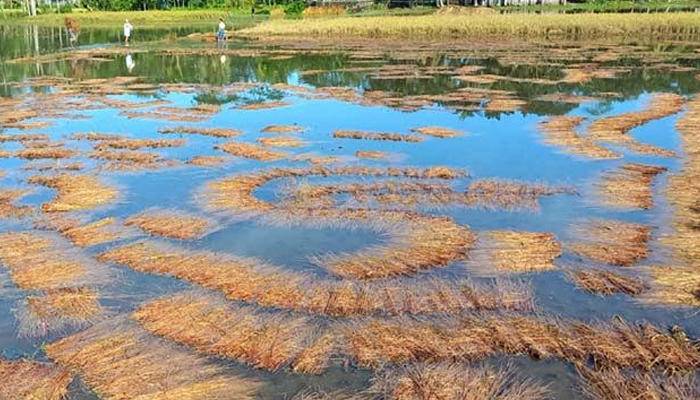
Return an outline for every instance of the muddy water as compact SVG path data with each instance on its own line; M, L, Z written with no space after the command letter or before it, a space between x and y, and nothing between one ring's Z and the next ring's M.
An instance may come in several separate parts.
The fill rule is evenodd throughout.
M594 184L601 174L628 161L668 167L668 175L677 171L683 159L643 156L623 149L624 158L615 160L590 160L564 153L544 141L537 125L551 116L570 115L594 119L642 109L655 92L672 92L686 97L700 91L696 75L700 66L690 46L645 46L644 56L663 58L663 62L647 63L634 56L601 63L605 67L625 68L614 77L595 78L582 82L537 83L526 79L560 80L576 61L560 60L554 65L511 64L489 55L443 49L417 59L373 47L369 62L346 50L300 51L291 54L261 52L258 45L235 40L219 52L213 44L171 39L202 29L139 30L130 52L119 47L118 30L83 30L76 50L119 49L119 54L96 55L102 59L37 60L15 63L11 59L69 52L65 32L55 28L0 27L0 95L8 97L54 90L50 87L31 87L14 84L34 77L57 76L80 80L135 75L152 84L186 83L211 85L206 89L193 92L168 92L116 95L111 98L135 101L161 99L183 107L211 103L222 104L222 111L198 126L242 129L241 141L254 143L264 126L299 124L309 129L301 135L306 146L284 151L336 157L351 165L430 167L438 164L468 170L472 178L496 178L575 187L579 193L542 198L537 210L482 210L453 206L422 210L429 213L448 215L477 232L488 230L517 230L552 232L562 242L573 241L572 228L585 217L610 218L653 225L657 234L669 230L670 212L663 193L664 176L653 185L656 207L641 211L618 211L597 203ZM263 259L285 268L323 275L327 273L309 262L309 256L331 252L351 252L387 240L378 232L367 229L288 227L218 216L220 227L200 240L176 244L194 250L207 250ZM585 321L608 321L617 316L633 321L646 320L662 326L681 325L692 337L700 336L700 318L694 309L647 304L624 294L605 297L581 291L567 277L563 266L595 264L565 250L555 271L514 275L532 284L540 312ZM92 221L106 216L126 217L153 207L203 213L199 196L206 182L229 175L279 166L299 166L299 162L284 160L269 163L233 157L225 165L216 168L182 167L145 172L98 171L106 180L120 188L123 197L114 205L89 212ZM517 109L505 111L464 110L446 101L411 110L379 105L363 105L340 98L311 98L298 91L286 91L280 83L314 88L349 87L361 92L388 91L404 96L449 94L470 86L507 91L525 102ZM266 383L259 398L287 399L304 390L359 390L368 387L371 371L338 365L319 377L256 371L231 362L230 369L261 378ZM125 267L112 266L118 278L100 290L102 304L110 315L126 314L147 301L194 286L176 279L140 273ZM89 119L57 119L52 126L34 130L59 141L78 131L122 134L136 138L162 139L158 129L184 123L119 116L119 109L80 110ZM15 310L28 293L14 287L5 269L0 267L0 352L2 357L44 359L42 345L69 335L70 331L37 338L18 338ZM496 364L512 363L523 375L548 383L556 399L582 399L574 367L563 362L501 357L486 362ZM472 64L483 68L480 72L518 79L471 86L450 75L388 78L360 68L402 65L454 69ZM440 126L466 132L462 136L446 139L429 137L420 143L334 139L331 133L337 129L406 133L419 126ZM636 127L630 134L640 141L682 153L675 126L679 113ZM157 150L169 159L186 160L195 155L222 155L214 147L226 140L186 134L187 147ZM33 173L20 169L27 161L0 157L0 171L8 172L1 187L27 186L24 180ZM650 259L642 260L632 271L643 280L649 279L644 265L673 265L669 250L652 240ZM451 278L469 277L472 273L459 262L421 274L418 279L434 276ZM241 110L234 107L246 101L289 101L289 106L265 110ZM540 96L561 93L594 97L581 104L540 100ZM220 87L243 82L261 84L256 88L231 96L217 92ZM0 232L32 228L32 219L0 220ZM283 188L270 183L254 191L257 198L275 200ZM389 153L388 160L361 160L354 157L357 150L375 150ZM77 379L71 387L71 399L98 398ZM21 204L37 205L50 199L54 192L39 188ZM101 245L87 250L94 255L113 245ZM165 54L172 49L191 49L191 53ZM10 151L19 145L5 142L0 149ZM301 178L311 183L325 182L324 178ZM3 130L3 134L21 133L12 128ZM462 188L469 179L458 180Z

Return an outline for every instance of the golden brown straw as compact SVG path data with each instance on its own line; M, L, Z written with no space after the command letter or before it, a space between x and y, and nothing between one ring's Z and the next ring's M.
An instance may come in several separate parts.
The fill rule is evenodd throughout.
M376 159L383 159L387 158L387 154L383 152L377 151L358 151L354 154L359 158Z
M582 226L575 228L575 234L584 242L578 242L569 246L570 250L583 257L602 263L619 266L629 266L648 256L649 252L647 244L651 237L651 226L616 220L611 220L593 219L595 220L583 221Z
M278 136L276 137L267 137L259 138L258 140L263 146L270 147L303 147L307 145L307 142L301 140L295 137Z
M559 147L567 153L595 159L613 159L620 158L623 156L597 143L589 137L577 133L575 129L585 120L585 117L554 116L539 125L540 129L545 134L545 143Z
M660 374L647 373L631 370L622 370L617 368L598 370L579 365L576 367L584 381L583 388L588 397L593 400L626 400L630 399L645 400L692 400L700 398L700 383L697 378L691 375L681 376L668 376Z
M301 126L295 125L269 125L262 129L261 132L266 133L286 134L295 133L299 133L303 132L307 129Z
M53 176L36 176L32 177L27 181L31 184L36 184L46 186L54 189L58 191L57 195L52 201L42 204L41 209L46 212L60 212L91 209L99 207L113 202L118 196L118 190L104 184L94 176L88 175L75 175L61 174Z
M534 272L555 269L554 260L562 255L561 246L552 233L544 233L520 231L489 231L480 234L474 251L472 251L468 266L480 270L487 268L493 272Z
M463 135L463 132L456 130L442 127L432 126L427 127L413 128L410 130L413 132L436 137L441 138L448 138L455 137Z
M80 374L86 384L92 388L101 398L117 400L142 399L179 399L196 400L253 399L260 383L252 379L236 376L217 364L180 347L153 336L135 323L121 317L112 321L98 325L46 346L47 355L59 364Z
M224 151L234 156L254 159L266 162L281 159L286 157L288 153L268 149L247 143L228 142L221 145L216 146L216 148Z
M227 162L227 157L223 156L194 156L185 163L189 165L208 167L213 167L222 165Z
M31 191L17 189L13 190L3 189L0 188L0 219L9 218L21 218L34 212L34 208L30 206L20 205L15 203Z
M499 281L492 284L476 284L462 281L450 282L441 280L391 281L371 284L324 279L286 270L266 264L256 259L228 257L206 252L190 252L153 243L142 242L112 249L100 255L99 260L123 264L141 272L173 276L224 293L228 299L257 304L262 306L335 316L369 315L376 314L412 314L450 312L465 310L530 310L532 306L532 296L527 286L517 283Z
M512 368L495 369L491 367L482 366L472 367L456 363L448 363L426 364L420 363L406 366L396 370L390 370L376 377L369 392L388 400L540 400L549 398L549 391L544 385L518 377Z
M69 288L48 290L38 295L27 296L26 303L19 313L19 335L25 337L37 337L46 335L49 331L56 332L62 332L67 330L87 326L103 311L99 301L97 292L91 289L84 287L80 288Z
M424 137L413 135L402 134L398 133L376 132L353 131L345 130L337 130L333 133L333 137L337 138L367 140L388 141L420 142L424 140Z
M133 237L135 233L123 228L115 217L110 217L105 218L89 223L83 223L82 219L67 217L60 213L44 214L35 224L35 228L47 230L56 230L74 244L81 247L89 247L101 244L108 243Z
M239 136L242 134L242 131L236 129L216 128L205 128L193 127L179 126L181 127L166 128L162 128L157 131L164 134L196 134L205 136L209 136L221 138L231 138Z
M252 306L234 306L215 296L195 292L181 294L149 302L132 314L132 318L138 321L148 330L155 334L185 345L207 354L234 359L257 368L273 371L283 368L293 368L297 372L322 373L329 361L331 347L324 351L317 351L321 346L314 340L322 337L314 326L319 322L310 318L258 311Z
M203 236L212 225L212 222L204 218L179 211L171 210L162 210L154 209L145 211L128 218L125 222L125 226L134 226L152 235L184 240L192 240Z
M250 103L237 106L236 108L242 110L263 110L283 107L291 105L291 103L284 101L269 101L271 102Z
M94 146L96 150L118 149L121 150L137 150L145 148L151 148L153 149L160 148L181 147L186 145L185 141L180 139L172 140L135 139L119 139L115 140L105 140L101 141Z
M666 168L634 163L626 163L614 170L608 172L604 174L601 180L597 185L597 192L603 205L616 208L649 209L653 208L653 196L652 187L655 176L666 171Z
M570 273L571 278L579 288L586 291L602 295L610 295L620 293L630 295L639 295L649 288L641 281L637 279L605 270L577 270Z
M0 358L0 397L4 400L26 400L30 399L43 400L62 400L68 393L68 385L73 381L73 375L61 367L51 364L34 362L29 360L7 361Z

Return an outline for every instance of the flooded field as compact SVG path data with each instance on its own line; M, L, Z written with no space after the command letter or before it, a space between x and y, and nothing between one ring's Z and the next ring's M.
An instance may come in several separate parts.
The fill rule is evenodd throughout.
M0 399L391 399L395 400L492 399L700 399L700 314L700 47L682 42L649 44L476 42L427 43L360 41L334 45L308 41L256 42L234 40L221 47L192 34L202 29L140 30L132 47L118 45L118 30L83 30L74 49L59 28L0 27Z

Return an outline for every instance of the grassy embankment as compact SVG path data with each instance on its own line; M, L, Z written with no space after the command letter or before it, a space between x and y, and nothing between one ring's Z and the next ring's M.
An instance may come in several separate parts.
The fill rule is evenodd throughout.
M582 39L631 38L642 40L693 38L700 38L700 13L605 14L579 14L438 14L422 16L400 16L361 18L353 17L343 17L307 20L270 20L241 31L241 35L259 39L272 38L292 38L297 37L339 40L343 38L374 38L451 39L463 39L505 37L521 39L556 38Z

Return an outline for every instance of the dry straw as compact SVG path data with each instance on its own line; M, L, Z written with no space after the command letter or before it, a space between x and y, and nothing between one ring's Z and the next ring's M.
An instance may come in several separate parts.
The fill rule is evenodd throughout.
M85 382L99 397L117 400L176 399L198 400L253 399L260 383L254 380L234 375L215 363L190 351L153 336L135 323L122 318L118 318L113 321L106 322L46 346L47 355L59 364L80 374Z
M355 156L359 158L374 159L385 159L387 158L387 154L385 152L375 151L356 151Z
M195 166L210 167L214 167L224 165L227 161L227 157L223 156L194 156L187 161L186 164Z
M601 181L596 185L597 192L603 205L616 208L649 209L653 208L653 196L652 187L654 179L657 175L666 171L667 168L634 163L626 163L614 170L606 172L602 177Z
M466 310L494 310L499 309L525 311L532 309L532 295L527 286L516 282L497 281L492 284L477 284L462 281L454 282L435 280L390 281L378 283L363 283L322 279L272 266L255 259L228 257L212 253L187 251L154 243L142 242L112 249L100 255L99 260L126 265L141 272L173 276L224 293L228 299L257 304L262 306L334 316L370 315L375 314L413 314L455 312Z
M605 296L620 293L633 296L638 295L649 289L648 286L638 279L605 270L578 270L570 272L570 277L580 289Z
M181 139L169 140L139 139L119 139L115 140L103 140L93 146L97 151L112 149L125 150L137 150L145 148L152 148L150 149L162 148L181 147L186 145L185 141Z
M651 237L652 227L646 225L622 221L594 219L583 222L581 226L575 228L575 234L584 242L578 242L569 246L570 250L583 257L605 264L620 266L629 266L648 256L649 252L647 244Z
M163 134L195 134L199 135L215 137L220 138L231 138L239 136L242 134L242 131L236 129L216 128L207 128L193 127L179 126L181 127L166 128L162 128L157 131Z
M101 168L106 170L129 171L153 170L171 167L178 165L176 161L161 157L159 154L128 150L122 151L98 150L100 151L94 151L89 154L91 158L105 161Z
M68 393L68 385L73 381L73 375L59 366L26 360L8 361L0 359L0 397L4 400L25 400L29 399L46 400L62 400Z
M131 316L148 330L157 335L190 347L207 354L234 359L257 368L274 371L284 368L292 368L296 372L322 373L329 362L333 346L324 346L324 337L316 327L320 322L307 317L292 316L281 313L270 313L259 311L250 306L234 306L216 296L197 293L186 293L153 301L140 308Z
M56 230L74 244L81 247L89 247L134 237L135 233L122 227L117 219L113 217L109 217L85 224L81 219L71 217L67 217L62 214L51 214L43 215L35 224L35 229Z
M442 127L434 126L428 126L426 127L412 128L411 131L417 133L430 136L441 138L450 138L464 135L463 132L456 130Z
M0 219L9 218L22 218L34 212L34 208L30 206L15 204L18 200L30 193L30 191L17 189L12 190L4 189L0 189Z
M270 125L263 128L261 132L265 133L286 134L296 133L300 133L305 132L306 128L301 126L295 125Z
M19 336L24 337L38 337L46 335L49 331L54 332L64 332L68 330L83 327L92 323L103 311L99 301L97 292L91 289L83 287L81 288L69 288L49 290L37 295L28 296L25 303L19 312Z
M577 368L584 382L583 389L589 398L597 400L626 400L630 399L647 400L694 400L700 398L700 383L697 378L691 375L683 376L668 376L660 374L647 373L631 370L622 370L617 368L597 370L578 365Z
M134 226L151 235L183 240L190 240L202 237L213 225L212 221L198 216L179 211L152 209L135 215L127 219L124 224L127 226Z
M562 255L561 246L552 233L545 233L518 231L490 231L479 234L476 249L470 253L469 268L491 272L535 272L555 269L554 260Z
M295 137L281 136L275 137L267 137L259 138L258 140L263 146L270 147L303 147L307 145L307 142L301 140Z
M281 159L287 157L287 153L268 149L247 143L241 143L229 142L217 146L214 148L222 150L234 156L254 159L266 162Z
M55 189L58 193L54 199L47 203L42 204L41 208L45 212L60 212L91 209L106 205L117 199L118 195L118 190L102 183L97 177L89 175L75 175L62 174L53 176L35 176L28 179L29 184L36 184L46 186Z
M269 102L264 102L243 104L236 107L236 109L243 110L264 110L285 107L291 105L291 103L284 101L271 101Z
M333 137L337 138L348 139L370 140L385 141L420 142L424 140L424 137L397 133L381 132L367 132L361 131L339 130L333 131Z
M390 400L541 400L549 398L549 390L543 385L536 382L518 377L512 368L504 368L496 369L485 366L468 366L456 363L445 363L429 364L419 363L410 365L397 369L392 369L380 374L373 379L373 384L367 391L378 398Z
M594 159L612 159L621 158L622 155L600 145L589 137L580 134L575 130L585 119L585 117L555 116L539 125L540 129L545 134L545 143L559 147L564 151L568 153Z

